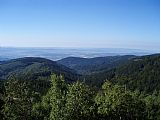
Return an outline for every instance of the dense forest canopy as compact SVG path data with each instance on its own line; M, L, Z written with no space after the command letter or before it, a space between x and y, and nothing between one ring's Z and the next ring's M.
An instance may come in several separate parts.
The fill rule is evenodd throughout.
M78 75L76 69L72 69L53 61L41 58L23 58L4 61L0 63L0 111L0 118L7 120L107 120L105 119L114 120L160 120L160 54L144 56L121 56L114 57L116 62L109 62L108 64L103 62L107 58L100 58L99 63L97 60L97 66L102 67L102 69L98 68L94 68L96 65L92 58L88 67L87 74ZM82 62L82 68L88 66ZM125 62L120 62L124 59ZM113 60L113 57L109 58ZM105 67L109 65L109 68Z
M127 61L126 64L121 64L121 65L114 68L115 69L107 70L103 70L85 77L88 84L92 84L97 86L101 86L105 80L108 80L115 84L124 85L126 85L128 89L133 90L137 89L141 91L150 92L154 92L154 90L160 90L160 54L154 54L156 55L151 55L139 57L135 57Z
M22 76L26 76L25 79L35 80L46 79L48 80L50 77L51 73L54 73L59 75L61 74L65 76L68 81L72 81L78 78L78 76L75 72L75 71L60 64L56 62L46 59L42 58L30 57L25 57L27 58L22 58L10 60L5 61L1 63L0 64L0 79L6 79L11 75ZM27 77L29 78L26 78Z
M137 56L130 55L127 55L123 56L111 56L103 57L89 58L85 58L71 57L65 58L58 61L57 62L70 68L74 70L78 73L84 75L86 75L97 72L104 70L110 70L120 65L124 64L129 60L132 58L136 57Z
M3 98L1 102L2 107L1 108L1 118L8 120L14 119L17 120L76 120L104 120L108 119L113 120L122 120L120 119L127 120L160 120L160 92L156 91L150 95L142 93L136 90L134 91L127 90L125 86L115 85L108 81L103 84L101 90L98 91L90 87L83 82L78 81L71 84L67 84L63 76L57 76L53 74L51 77L51 85L48 91L45 95L42 95L33 88L31 84L27 81L15 79L10 79L5 85Z

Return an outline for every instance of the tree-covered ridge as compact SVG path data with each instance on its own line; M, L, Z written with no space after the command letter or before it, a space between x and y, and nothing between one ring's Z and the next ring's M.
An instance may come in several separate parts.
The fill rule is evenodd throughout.
M154 90L160 90L160 54L157 54L153 55L139 57L136 57L131 59L125 64L119 66L113 69L108 71L108 70L99 71L99 72L92 74L88 76L85 76L86 80L87 83L96 86L100 86L106 80L108 80L116 84L122 85L126 85L127 88L131 90L133 90L137 89L141 91L150 92L154 92Z
M35 92L31 85L26 81L15 79L11 79L5 84L4 97L4 101L1 113L1 118L5 120L65 120L108 120L106 119L113 120L160 120L160 92L154 92L153 94L149 95L141 93L138 91L131 91L127 90L125 86L115 85L108 81L103 84L100 90L97 91L82 82L78 81L74 83L70 84L66 83L64 77L60 76L52 75L51 78L51 86L46 95L42 96L37 92Z
M115 75L113 79L111 79L111 81L117 84L122 85L126 85L127 87L128 88L132 90L138 89L138 90L147 92L152 92L156 90L160 90L160 55L156 54L156 55L145 56L133 59L130 63L127 64L117 68L115 72Z
M103 70L87 76L80 76L78 80L77 77L72 77L74 75L74 71L56 63L52 61L40 58L24 58L3 62L0 66L4 66L1 69L3 74L6 74L10 70L11 75L4 81L0 81L0 118L7 120L76 120L107 120L105 119L114 120L160 120L160 91L159 87L160 83L159 79L160 65L160 55L158 54L156 55L145 56L139 57L135 57L127 61L127 63L110 70ZM46 77L46 72L44 72L46 68L50 70ZM15 75L15 70L19 70L19 74ZM41 67L43 72L39 74L34 74L41 71ZM56 73L56 75L54 74L50 77L51 72ZM59 66L66 68L65 70L60 68ZM29 71L30 75L26 72ZM74 80L69 81L72 78ZM5 73L5 69L7 72ZM26 75L23 73L27 73Z
M160 79L159 74L160 69L159 60L160 54L155 54L157 55L152 55L139 57L133 56L117 56L113 57L95 58L90 59L78 58L67 58L66 63L71 62L73 62L72 66L73 65L77 63L81 65L80 61L82 60L82 66L84 65L86 69L90 69L90 74L88 75L83 75L81 76L77 75L75 71L69 68L65 67L65 66L53 61L41 58L33 58L31 57L27 58L23 58L12 60L6 61L0 64L0 79L5 79L12 74L24 77L25 75L25 79L32 80L49 80L50 78L51 73L55 73L58 75L62 74L69 82L74 81L78 79L83 81L89 85L98 87L99 88L104 82L106 80L112 81L112 82L120 85L124 85L125 84L129 89L133 90L137 89L143 91L149 92L153 92L155 89L160 90L159 77ZM91 67L92 67L97 70L93 72L91 72ZM106 64L107 65L112 65L107 68ZM72 60L67 60L70 59ZM77 59L79 60L74 60ZM86 61L88 62L83 62ZM112 61L114 62L109 62Z
M106 70L110 70L120 65L124 64L129 60L132 58L137 57L135 56L130 55L126 55L124 56L112 56L104 57L88 58L71 57L70 57L62 59L62 60L57 61L57 62L70 68L74 70L78 73L84 75L86 75L101 71Z
M11 75L24 76L29 77L27 78L31 80L47 79L47 81L50 77L51 73L54 73L59 75L61 74L65 76L69 81L74 81L78 76L75 72L75 71L68 68L58 63L47 59L41 58L29 57L25 57L27 58L22 58L16 59L5 61L1 63L0 64L0 79L6 79Z

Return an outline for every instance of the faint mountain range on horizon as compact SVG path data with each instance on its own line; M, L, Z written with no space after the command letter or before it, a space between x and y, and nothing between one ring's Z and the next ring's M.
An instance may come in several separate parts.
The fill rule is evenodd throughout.
M10 59L12 59L24 57L41 57L53 60L55 61L58 60L68 57L75 57L90 58L99 57L110 56L127 55L137 55L135 56L147 55L157 53L153 51L142 50L136 49L117 48L37 48L25 48L7 47L0 47L0 61Z

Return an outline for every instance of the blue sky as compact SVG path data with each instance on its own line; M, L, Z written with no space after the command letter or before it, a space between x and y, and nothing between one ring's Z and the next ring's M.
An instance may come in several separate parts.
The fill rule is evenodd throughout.
M132 48L139 49L160 50L160 0L0 0L0 46L27 47L74 47L113 48Z

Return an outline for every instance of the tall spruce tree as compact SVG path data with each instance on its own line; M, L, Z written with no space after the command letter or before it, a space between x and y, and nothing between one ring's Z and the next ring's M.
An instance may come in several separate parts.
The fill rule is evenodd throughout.
M94 95L93 93L89 87L90 86L84 85L86 84L79 82L77 82L69 86L68 91L66 98L66 107L65 105L66 111L65 113L66 117L65 115L66 120L91 120L95 117L93 113L94 98L93 95Z
M50 97L50 102L52 109L51 107L50 119L53 120L63 120L64 118L65 104L66 100L65 98L67 91L67 86L65 82L63 77L61 76L57 76L53 74L51 77L51 84L52 84L50 89L49 91L51 96Z

